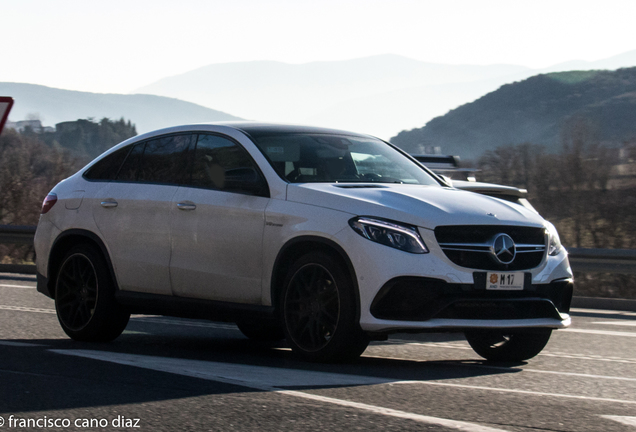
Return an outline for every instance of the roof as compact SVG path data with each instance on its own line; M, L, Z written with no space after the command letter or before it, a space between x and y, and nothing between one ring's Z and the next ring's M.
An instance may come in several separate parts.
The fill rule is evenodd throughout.
M262 136L284 134L302 133L325 134L332 134L365 137L370 135L361 134L343 130L320 127L289 124L283 124L259 122L244 122L238 121L236 122L224 122L215 124L226 126L239 130L249 135L258 136Z

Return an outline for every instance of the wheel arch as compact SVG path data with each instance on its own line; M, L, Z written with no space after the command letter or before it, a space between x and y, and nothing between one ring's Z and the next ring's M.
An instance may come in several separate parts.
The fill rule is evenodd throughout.
M118 289L117 280L107 248L101 238L94 233L90 231L82 229L71 229L63 232L56 238L49 254L48 269L48 288L51 298L55 298L55 281L57 277L57 271L66 253L73 247L78 244L88 244L97 248L105 260L110 274L117 290Z
M323 251L330 254L340 261L344 266L349 275L353 285L356 305L356 319L359 323L360 315L360 296L356 272L351 260L345 250L338 244L332 240L323 237L315 236L299 236L288 241L280 250L275 260L272 273L270 288L270 293L272 305L277 313L279 312L280 295L282 291L284 279L296 259L308 252Z

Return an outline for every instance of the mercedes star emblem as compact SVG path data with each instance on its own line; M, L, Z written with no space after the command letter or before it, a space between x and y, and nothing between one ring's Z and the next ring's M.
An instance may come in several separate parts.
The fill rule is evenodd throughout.
M496 236L493 241L491 248L491 252L496 262L506 265L511 263L514 261L516 254L516 250L515 243L509 235L501 233Z

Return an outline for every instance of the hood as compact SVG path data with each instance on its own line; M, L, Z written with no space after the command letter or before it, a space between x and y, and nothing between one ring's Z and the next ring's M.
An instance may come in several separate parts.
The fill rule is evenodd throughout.
M359 216L379 217L431 229L441 225L510 225L543 226L544 220L537 214L519 205L495 198L466 191L435 186L408 185L402 184L356 183L343 184L324 183L306 183L302 184L288 184L286 200L336 210Z

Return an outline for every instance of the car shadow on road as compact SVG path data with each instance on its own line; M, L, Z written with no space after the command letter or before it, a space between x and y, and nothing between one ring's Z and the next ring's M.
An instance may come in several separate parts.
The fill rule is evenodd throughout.
M300 361L283 343L257 343L238 335L226 337L196 335L175 337L163 335L157 336L133 332L122 336L112 343L85 343L62 339L49 339L0 341L0 413L30 412L142 403L204 396L236 394L271 390L275 388L300 390L309 389L360 386L409 381L443 381L489 375L497 375L521 372L513 365L494 368L475 367L485 363L447 360L424 361L375 357L364 357L348 363L332 364L317 364ZM225 373L233 374L245 382L223 378ZM252 374L256 381L250 381Z

